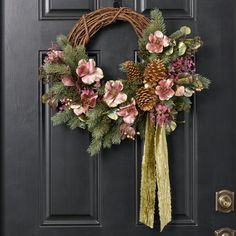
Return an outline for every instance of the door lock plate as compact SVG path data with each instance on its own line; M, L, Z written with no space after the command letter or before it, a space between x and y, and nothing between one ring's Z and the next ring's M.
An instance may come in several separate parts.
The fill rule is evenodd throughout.
M218 192L216 192L216 211L218 211L222 213L229 213L233 211L234 211L234 192L227 190L222 190Z
M222 228L220 229L215 231L215 236L236 236L236 231L229 228Z

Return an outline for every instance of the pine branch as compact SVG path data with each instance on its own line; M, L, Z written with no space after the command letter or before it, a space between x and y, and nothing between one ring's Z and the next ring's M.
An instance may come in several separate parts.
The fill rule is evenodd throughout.
M162 13L159 9L154 9L156 10L152 10L150 14L151 20L151 24L153 28L153 30L154 28L156 32L158 30L161 31L164 35L166 32L166 27Z
M111 120L107 117L103 117L97 125L91 130L91 134L94 139L103 139L104 135L109 131L110 127Z
M59 74L62 75L70 75L70 70L66 65L62 64L53 64L48 63L44 64L43 68L46 74L49 75Z
M88 126L89 131L91 131L98 123L100 124L102 117L104 113L107 109L106 105L102 103L97 104L93 109L92 109L88 111L87 115L88 119L87 119L86 123Z
M176 106L176 110L179 111L189 111L191 107L191 103L192 105L190 98L186 97L182 96L184 97L175 97L175 101L174 102Z
M82 46L77 46L79 47L74 48L69 44L67 44L64 49L64 55L63 59L65 63L65 64L69 65L72 71L75 71L78 65L78 62L82 59L87 59L88 57L86 53L86 49Z
M85 122L81 121L78 116L74 116L73 118L69 120L67 124L70 128L70 129L74 130L72 129L80 128L85 129L86 127L86 126Z
M102 143L101 139L92 139L91 143L90 144L88 149L87 150L88 153L92 156L96 155L101 149L102 147Z
M121 82L124 84L124 88L123 91L126 95L127 93L127 96L131 98L134 97L135 97L137 89L140 87L141 87L142 84L143 83L138 80L135 81L131 80L133 81L129 80L125 80Z
M59 35L58 34L57 39L56 41L59 46L63 51L64 49L65 48L67 44L69 44L67 37L64 35Z
M121 140L120 126L121 120L117 120L119 121L114 122L113 126L112 126L104 137L103 142L103 148L109 148L114 144L120 144Z
M54 125L58 125L68 122L74 115L73 111L70 109L65 109L65 110L61 112L57 112L51 119L51 120L53 124Z

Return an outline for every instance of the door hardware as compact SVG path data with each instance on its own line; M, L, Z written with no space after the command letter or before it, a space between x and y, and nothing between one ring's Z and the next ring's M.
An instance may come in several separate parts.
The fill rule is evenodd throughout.
M218 211L222 213L229 213L233 211L234 211L234 192L227 190L222 190L218 192L216 192L216 211Z
M222 228L220 229L215 231L215 236L236 236L236 231L229 228Z

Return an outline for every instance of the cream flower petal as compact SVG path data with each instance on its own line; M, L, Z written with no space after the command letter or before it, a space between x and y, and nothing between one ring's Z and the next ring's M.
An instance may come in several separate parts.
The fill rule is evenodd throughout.
M159 38L163 38L164 36L162 32L160 31L156 31L154 34L155 36Z
M87 75L81 78L83 82L83 83L87 84L91 85L90 84L94 83L96 79L96 75L94 74L90 74L92 75Z

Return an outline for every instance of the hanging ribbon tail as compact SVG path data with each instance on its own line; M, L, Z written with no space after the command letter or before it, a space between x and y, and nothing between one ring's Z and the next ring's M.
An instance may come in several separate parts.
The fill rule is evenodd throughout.
M151 228L153 228L154 222L155 207L156 187L156 178L155 155L155 148L154 139L155 131L154 124L151 120L148 114L146 120L145 134L144 149L144 153L142 161L142 173L141 182L140 205L140 222L146 225Z
M169 174L168 153L168 149L167 144L165 127L164 126L162 127L158 127L156 128L155 137L155 148L156 170L156 178L158 190L157 194L158 198L159 213L160 221L160 231L162 231L165 226L171 221L171 196L170 181Z

